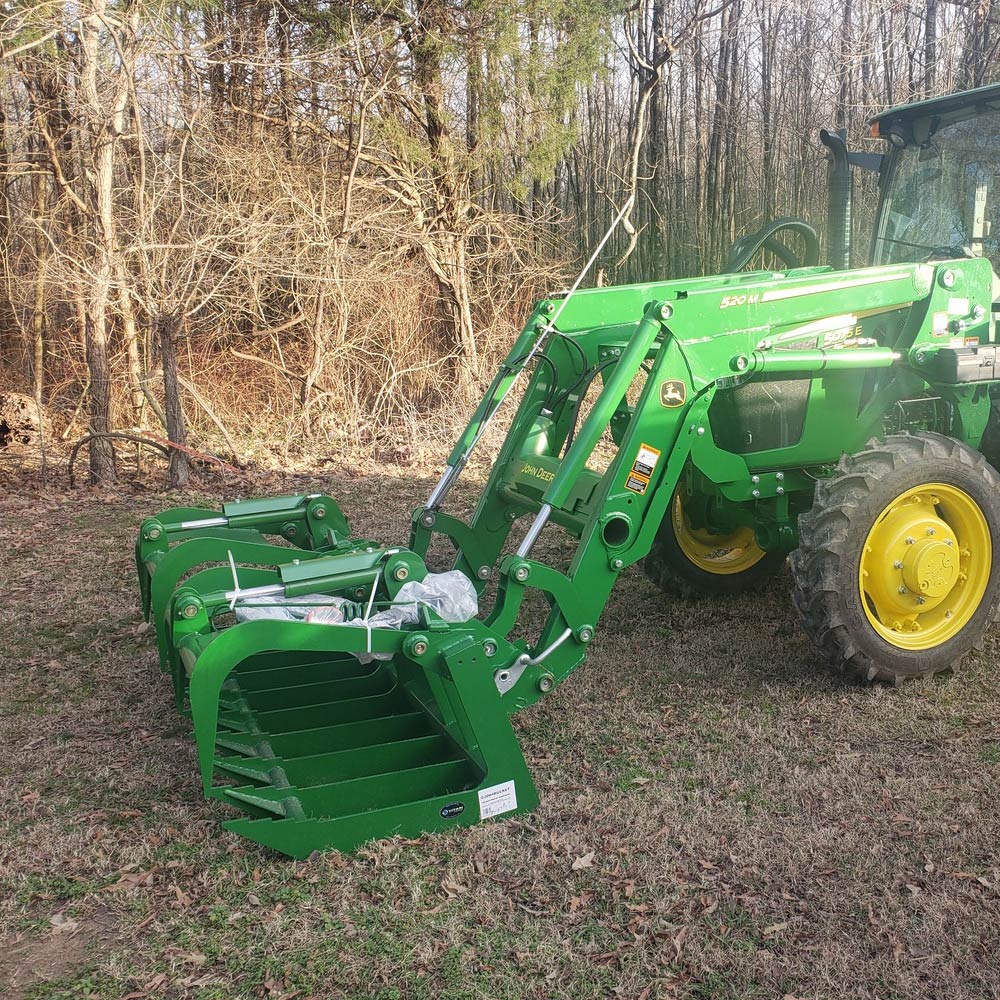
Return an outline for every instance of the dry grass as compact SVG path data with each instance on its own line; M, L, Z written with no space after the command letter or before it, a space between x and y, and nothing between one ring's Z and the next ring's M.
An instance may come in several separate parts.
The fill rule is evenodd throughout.
M543 798L536 814L411 843L382 842L351 856L330 855L299 865L220 832L224 807L202 801L187 722L176 717L149 638L138 623L130 546L140 516L173 501L163 496L79 495L56 499L23 481L5 495L0 525L5 581L0 618L0 793L0 982L4 997L380 998L806 998L979 998L1000 996L997 782L1000 777L1000 724L997 634L961 674L893 691L848 687L822 670L798 631L784 581L741 602L669 603L635 570L620 581L586 665L543 704L517 717L522 743ZM403 539L409 508L426 494L432 474L390 469L376 478L346 470L313 483L342 497L360 532Z

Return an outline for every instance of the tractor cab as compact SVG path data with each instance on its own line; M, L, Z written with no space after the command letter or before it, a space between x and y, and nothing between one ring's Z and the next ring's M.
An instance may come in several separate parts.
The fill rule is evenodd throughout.
M871 264L879 265L959 258L988 257L994 270L994 299L1000 299L1000 217L1000 86L996 85L888 110L873 120L872 135L886 140L891 148L881 168L881 196L872 245Z

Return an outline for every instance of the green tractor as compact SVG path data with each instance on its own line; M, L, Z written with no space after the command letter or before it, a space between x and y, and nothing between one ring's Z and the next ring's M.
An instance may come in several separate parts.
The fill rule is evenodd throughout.
M885 157L849 153L840 136L821 133L832 157L828 264L820 264L816 231L801 219L783 218L735 244L726 274L570 291L538 303L456 445L428 501L414 512L406 545L355 538L337 504L324 494L241 501L213 510L173 508L143 522L135 550L145 612L153 619L163 668L171 673L178 708L192 715L204 792L243 811L226 828L296 857L395 834L410 836L534 808L537 796L509 716L545 697L583 662L617 577L637 562L662 589L686 595L728 593L756 587L790 560L795 600L805 631L826 661L852 677L896 683L952 667L980 640L996 609L1000 583L992 546L1000 534L1000 476L989 462L998 436L994 397L1000 390L993 302L999 297L1000 224L1000 85L889 110L874 120L872 133L888 142ZM448 494L504 400L519 381L523 393L474 513L467 523L446 511ZM881 195L868 267L851 268L851 168L879 170ZM540 535L555 525L575 542L569 565L551 566L533 555ZM523 604L530 591L539 591L550 610L539 637L526 640L518 629ZM444 536L457 550L452 573L430 574L424 561L434 536ZM744 270L764 253L781 261L781 271Z

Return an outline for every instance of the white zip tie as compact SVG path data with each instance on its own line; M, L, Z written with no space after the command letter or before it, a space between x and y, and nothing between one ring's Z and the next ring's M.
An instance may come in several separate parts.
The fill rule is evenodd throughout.
M363 618L367 634L367 644L366 653L371 656L372 650L372 627L369 620L382 570L379 570L374 578L368 602Z
M235 561L231 550L227 550L227 553L233 579L233 592L229 607L230 612L234 611L235 606L241 594Z

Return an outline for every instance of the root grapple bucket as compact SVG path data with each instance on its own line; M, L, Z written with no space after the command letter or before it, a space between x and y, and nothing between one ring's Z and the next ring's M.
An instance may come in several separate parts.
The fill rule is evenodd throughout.
M224 824L229 830L298 858L329 847L348 850L377 836L417 836L429 830L477 822L480 817L533 808L538 798L487 663L490 631L479 621L446 624L425 604L414 630L326 625L270 619L232 623L232 608L249 597L257 603L322 592L372 599L369 611L390 603L404 581L426 575L422 560L410 551L378 549L366 540L350 540L343 515L329 497L311 496L229 505L221 516L200 510L174 509L144 523L136 548L140 579L156 627L163 668L171 673L178 707L192 716L205 795L222 800L245 814ZM271 533L316 546L299 552L266 540ZM288 530L318 522L325 531Z

